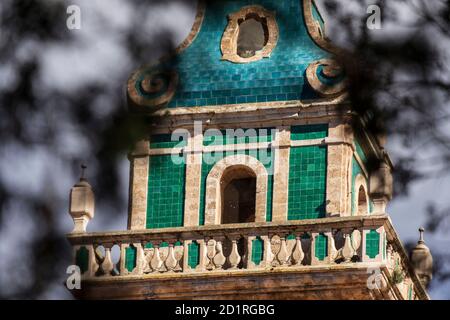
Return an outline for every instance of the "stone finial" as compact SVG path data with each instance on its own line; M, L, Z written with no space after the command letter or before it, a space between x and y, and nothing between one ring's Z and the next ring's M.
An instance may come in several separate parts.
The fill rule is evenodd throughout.
M86 228L89 221L94 217L95 201L94 194L91 185L87 181L84 175L85 175L86 165L82 164L81 167L82 170L79 182L74 185L71 190L70 195L70 205L69 212L74 222L74 229L72 233L86 232Z
M422 226L419 230L420 235L418 243L416 247L411 250L410 259L414 269L419 278L425 287L429 287L428 286L432 278L433 261L431 253L429 249L425 244L424 237L424 229Z
M421 227L417 230L419 230L419 239L418 244L423 244L425 243L424 238L424 233L425 229L422 227Z

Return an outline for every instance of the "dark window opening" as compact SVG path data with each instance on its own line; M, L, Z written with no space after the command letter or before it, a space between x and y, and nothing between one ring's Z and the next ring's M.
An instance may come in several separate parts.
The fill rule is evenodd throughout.
M231 180L223 189L222 216L222 224L239 223L247 223L255 221L256 191L256 177L246 177L244 178L239 178Z
M237 42L237 53L240 57L245 58L249 58L254 56L256 52L262 50L266 45L268 41L268 33L267 22L266 18L262 18L255 14L248 14L245 20L239 20L239 32Z

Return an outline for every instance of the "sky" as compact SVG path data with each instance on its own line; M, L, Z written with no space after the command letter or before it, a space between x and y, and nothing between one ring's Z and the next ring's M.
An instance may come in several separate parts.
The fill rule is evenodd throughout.
M135 13L125 0L75 0L71 2L80 6L82 21L81 30L71 30L77 39L76 45L69 47L54 46L42 49L42 57L44 64L42 79L46 85L55 86L62 90L72 90L91 80L107 85L119 80L118 75L126 71L130 73L138 67L133 65L119 41L122 30L131 24ZM59 221L61 232L70 232L74 225L68 213L68 197L70 189L77 179L64 164L57 161L42 149L18 150L5 154L0 165L3 179L18 189L33 192L41 192L42 183L46 178L46 173L49 168L58 174L58 193L61 204L61 217ZM448 201L448 190L450 190L450 180L448 175L414 184L409 195L391 201L387 210L399 235L403 242L418 240L418 228L424 224L426 206L430 200L442 199L441 202ZM171 31L177 43L181 43L190 31L195 15L195 8L187 3L161 4L155 3L141 26L150 43L160 28ZM11 219L0 235L0 255L7 258L0 260L0 267L8 265L8 243L27 243L26 235L30 227L20 219ZM90 223L88 229L91 231L126 230L127 214L125 205L122 216L113 221L107 220L102 213L108 209L97 203L95 218ZM433 237L426 236L427 243L432 250L447 250L450 245L450 235L438 234ZM129 163L124 154L121 166L121 187L125 200L128 194L128 185ZM450 297L450 283L433 285L430 297L437 299ZM70 135L64 141L67 145L67 152L83 152L84 146L83 141ZM55 285L43 298L70 298L70 294L61 285ZM399 143L389 142L388 149L395 163L396 152L402 148ZM17 179L17 172L24 173L24 179ZM331 33L333 26L328 23L327 32ZM0 82L6 78L4 71L0 75ZM109 112L107 106L97 112ZM322 7L322 13L327 17Z

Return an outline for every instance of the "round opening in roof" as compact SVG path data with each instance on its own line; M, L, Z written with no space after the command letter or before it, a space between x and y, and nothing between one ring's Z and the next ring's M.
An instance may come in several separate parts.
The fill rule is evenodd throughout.
M259 60L265 58L269 58L278 41L279 32L274 13L267 10L260 6L255 5L241 8L239 11L229 15L229 21L226 29L222 37L221 46L222 56L222 60L225 60L236 63L247 63Z
M240 57L245 58L249 58L255 56L255 54L263 49L267 45L269 32L267 26L267 18L261 18L257 15L253 14L249 14L245 20L241 19L237 22L239 23L237 43L237 53Z

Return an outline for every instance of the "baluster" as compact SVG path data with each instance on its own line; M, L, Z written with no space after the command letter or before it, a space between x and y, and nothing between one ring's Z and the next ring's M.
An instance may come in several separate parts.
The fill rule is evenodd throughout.
M246 237L246 242L247 248L246 253L243 258L244 260L244 268L249 269L254 269L256 266L254 262L252 260L253 244L253 240L257 239L256 238L255 236L250 236Z
M161 258L160 257L159 247L159 243L155 244L154 245L154 251L152 259L150 263L151 266L154 272L156 272L160 270L163 264L163 262Z
M344 245L341 250L341 254L344 261L345 262L350 262L355 253L354 249L351 243L351 238L349 233L345 232L344 235L343 234L345 240Z
M394 250L393 245L388 243L387 248L387 265L390 272L394 272L393 271L395 267Z
M296 243L294 249L292 253L292 260L293 264L298 266L302 264L303 258L304 260L305 255L302 248L301 239L298 235L296 238Z
M142 242L142 246L144 254L144 257L145 267L143 270L144 273L147 274L152 272L151 261L153 257L154 249L152 248L146 248L147 242L143 241L145 242Z
M163 243L160 243L159 246L159 255L162 262L163 262L161 268L160 266L159 272L164 272L169 271L166 266L165 263L169 255L169 246L162 247L161 244Z
M357 253L360 248L361 244L361 233L358 229L354 229L351 234L351 239L352 245L356 253Z
M101 269L103 273L103 276L111 276L114 268L114 263L113 265L111 254L111 250L112 244L106 244L104 245L105 251L105 256L103 261L101 265Z
M207 270L207 267L210 262L210 258L208 256L208 250L207 243L206 239L200 239L196 241L199 243L200 248L199 253L200 253L199 266L197 266L197 269L201 271L203 271Z
M283 237L280 239L281 241L280 249L277 256L278 260L279 261L281 266L286 266L289 258L289 254L287 248L286 241L286 237Z
M280 263L277 257L280 252L281 248L281 238L277 235L273 235L275 236L272 236L270 241L271 243L271 248L273 256L272 262L272 266L276 266L280 265Z
M174 246L174 253L176 261L176 265L174 269L175 272L179 272L183 271L183 268L181 266L181 261L183 260L184 256L184 245L177 245L179 246Z
M216 268L216 269L221 270L226 261L226 258L223 253L222 240L222 239L216 241L216 248L217 252L213 259L214 264Z
M312 232L310 234L310 250L309 256L310 254L311 265L315 265L320 264L320 262L317 258L315 252L316 254L315 246L316 248L316 238L318 235L318 233Z
M93 245L87 245L88 252L89 252L88 268L87 275L85 272L86 277L90 278L91 277L95 277L96 274L100 266L99 265L96 258L95 251Z
M172 243L169 244L168 255L165 261L165 266L166 264L167 271L171 271L175 268L177 264L177 260L175 258L174 251L174 247Z
M183 259L182 271L184 272L186 272L191 269L190 268L188 264L189 252L189 246L192 242L192 240L185 240L182 245L183 247Z
M211 239L207 241L207 254L206 254L208 259L206 267L207 270L214 270L215 268L214 262L213 260L216 254L216 241L212 239Z
M272 251L271 240L269 236L261 236L261 238L264 242L264 249L262 266L265 267L269 267L271 266L274 259L274 255Z
M133 245L137 248L136 267L135 272L140 275L144 273L148 268L148 263L147 263L145 254L144 249L144 244L140 243L136 243Z
M327 261L330 263L334 262L336 259L338 255L338 253L335 244L334 235L332 231L331 231L323 233L328 237L328 256Z
M237 241L236 239L232 239L232 249L228 259L230 263L231 267L231 269L237 269L237 267L241 260L241 258L238 251Z

